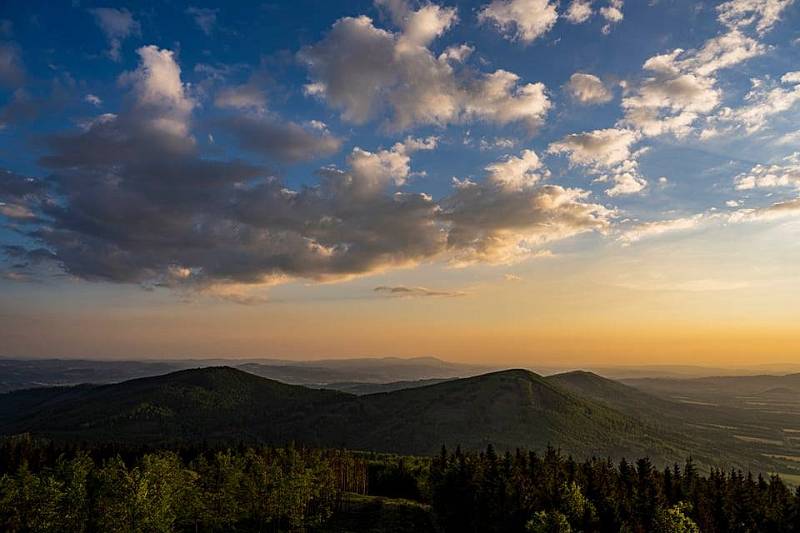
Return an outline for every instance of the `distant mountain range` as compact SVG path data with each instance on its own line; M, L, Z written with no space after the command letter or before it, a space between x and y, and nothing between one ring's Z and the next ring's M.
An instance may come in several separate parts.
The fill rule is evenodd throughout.
M510 370L426 384L411 381L412 388L382 385L387 391L360 395L282 383L230 367L213 367L185 370L113 384L28 389L0 395L0 435L27 433L58 439L138 443L152 445L204 441L282 444L293 441L313 446L346 448L410 454L435 454L441 446L481 449L490 443L504 451L520 447L541 450L549 444L575 456L639 457L646 455L659 463L681 461L691 454L702 464L739 465L766 470L774 467L769 458L745 446L727 448L701 434L692 433L681 418L687 407L588 372L571 372L546 378L525 370Z
M78 359L34 359L0 358L0 392L31 388L90 383L97 384L116 383L131 379L159 375L180 370L213 366L230 366L261 376L291 384L322 386L359 394L392 390L409 386L428 384L441 380L468 377L509 368L503 365L474 365L450 362L432 357L401 358L397 357L383 357L295 361L276 359L184 359L123 361ZM800 365L776 365L737 369L729 369L681 365L651 365L620 367L590 367L585 370L613 379L632 380L644 378L684 379L713 376L743 376L757 374L779 374L800 370ZM570 369L551 367L530 367L537 374L548 375L563 373Z
M322 386L340 383L350 386L380 384L402 381L411 381L435 379L448 379L471 376L498 369L493 367L461 364L444 361L431 357L403 358L388 357L382 358L333 359L309 361L290 361L275 359L240 360L212 359L196 359L149 361L120 361L65 359L0 359L0 392L31 388L91 383L96 384L116 383L136 378L161 375L170 372L187 369L214 366L231 366L258 375L291 384Z

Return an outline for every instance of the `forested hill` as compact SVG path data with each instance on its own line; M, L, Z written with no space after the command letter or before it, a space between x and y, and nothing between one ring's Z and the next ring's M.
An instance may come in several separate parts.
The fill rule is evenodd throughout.
M216 441L280 444L292 441L314 446L339 447L410 454L435 454L442 445L478 450L490 444L501 450L520 448L541 449L550 444L578 457L594 456L627 457L650 456L656 463L679 461L692 454L702 462L714 463L714 457L686 435L634 416L635 405L643 405L644 393L590 374L547 379L525 370L509 370L415 388L360 396L340 392L289 385L226 367L212 367L132 380L117 384L17 391L0 396L0 434L28 433L62 439L158 444L181 442ZM632 396L626 408L624 391ZM740 458L739 464L750 464L748 458ZM654 407L662 401L650 397Z

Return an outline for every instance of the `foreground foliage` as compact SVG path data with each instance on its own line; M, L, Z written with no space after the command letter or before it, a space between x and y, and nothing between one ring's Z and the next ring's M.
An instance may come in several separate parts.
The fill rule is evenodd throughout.
M34 472L26 459L22 459L16 469L0 477L0 531L85 532L92 531L115 532L220 531L241 530L247 531L288 530L322 525L330 519L342 493L364 489L366 471L364 462L345 452L325 452L297 449L244 448L237 450L210 450L186 461L174 450L146 453L134 460L124 460L121 454L96 462L87 451L78 450L69 459L62 453L50 464L41 464L47 452L36 457L41 466Z
M433 458L294 448L240 447L232 449L203 445L166 450L126 449L110 446L63 446L24 439L0 441L0 532L56 532L287 531L459 532L577 533L604 532L648 533L747 532L800 533L800 491L791 491L777 475L766 478L736 471L699 473L691 460L659 471L647 458L632 463L593 458L579 463L549 447L543 454L520 451L498 455L491 446L483 453L442 452Z
M490 446L485 453L473 454L443 452L431 464L430 481L433 508L445 532L526 532L547 533L591 532L671 533L712 532L800 532L800 490L792 493L777 475L766 479L735 471L712 470L708 475L700 475L690 459L683 468L676 465L659 472L645 457L632 464L623 460L616 466L611 460L591 459L580 464L550 448L542 455L520 452L498 456Z

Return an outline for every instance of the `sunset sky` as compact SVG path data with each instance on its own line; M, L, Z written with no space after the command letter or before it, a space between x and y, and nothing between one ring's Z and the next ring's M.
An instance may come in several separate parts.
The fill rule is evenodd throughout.
M691 364L742 365L800 363L800 3L793 0L730 0L722 3L681 0L495 0L438 2L297 0L286 2L96 4L82 1L5 3L0 14L0 356L103 357L262 357L291 358L433 355L456 361L536 365Z

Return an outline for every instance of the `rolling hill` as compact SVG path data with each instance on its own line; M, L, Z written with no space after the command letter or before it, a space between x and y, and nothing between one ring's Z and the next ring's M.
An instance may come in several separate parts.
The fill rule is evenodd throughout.
M160 376L132 380L117 384L36 389L0 394L0 434L28 433L54 438L156 444L197 441L283 443L294 441L312 446L337 447L409 454L435 454L442 445L476 450L490 443L500 450L541 449L550 444L578 457L595 456L626 457L648 456L660 463L683 460L689 453L705 464L758 464L767 470L769 459L741 454L721 454L708 439L694 437L685 426L669 423L669 415L653 420L657 413L677 405L591 373L569 373L545 378L525 370L509 370L400 390L361 395L289 385L225 366L180 371Z
M0 396L0 431L17 433L28 432L56 437L150 443L204 439L211 440L252 440L277 441L299 437L313 437L313 427L308 427L308 434L296 429L302 425L292 423L350 396L334 391L310 389L266 379L228 367L211 367L180 371L160 376L136 379L117 384L68 388L35 389L10 393Z
M56 437L109 440L150 443L193 439L256 440L267 442L302 441L310 444L406 453L435 453L442 444L478 450L490 442L502 450L518 447L540 448L552 443L573 454L647 455L660 456L683 455L685 451L665 446L642 422L600 403L582 398L535 374L522 370L504 371L409 389L360 396L284 384L226 367L182 371L110 385L20 391L0 396L0 418L0 429L5 433L28 432Z

